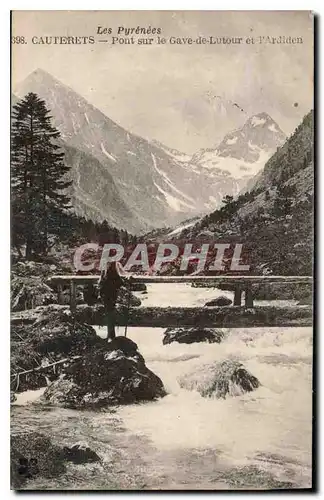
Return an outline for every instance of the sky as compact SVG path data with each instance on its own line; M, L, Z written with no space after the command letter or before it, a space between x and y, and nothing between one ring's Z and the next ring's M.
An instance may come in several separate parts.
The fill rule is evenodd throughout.
M79 93L124 128L145 138L158 140L168 146L190 154L202 148L215 147L226 133L238 127L251 115L265 111L275 120L287 135L291 134L307 112L313 107L313 22L311 14L305 11L176 11L13 11L12 35L25 36L26 44L12 44L12 89L37 68L42 68ZM172 37L243 37L243 44L193 44L156 44L156 34L152 45L131 45L111 44L111 37L116 36L118 27L132 28L161 28L161 36L168 40ZM83 45L45 45L32 43L32 36L94 36L96 43ZM253 36L256 41L259 36L303 37L303 44L246 43L246 39ZM114 34L106 36L97 34L98 26L111 28ZM109 43L100 43L98 38L109 39ZM145 36L136 34L135 42ZM244 111L238 111L235 102Z

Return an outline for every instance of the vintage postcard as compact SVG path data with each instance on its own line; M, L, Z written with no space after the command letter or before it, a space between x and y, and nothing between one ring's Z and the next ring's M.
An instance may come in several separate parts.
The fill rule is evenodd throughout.
M314 402L313 353L314 147L314 15L308 11L12 11L11 16L11 408L11 488L15 490L158 490L287 491L314 488L313 415Z

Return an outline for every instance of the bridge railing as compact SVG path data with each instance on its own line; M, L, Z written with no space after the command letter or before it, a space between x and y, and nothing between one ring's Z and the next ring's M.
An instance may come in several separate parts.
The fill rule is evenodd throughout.
M272 275L260 276L243 275L237 276L222 275L214 276L151 276L141 275L139 276L132 276L132 282L141 284L158 283L162 284L175 283L194 283L200 287L217 287L223 285L229 285L234 292L234 297L233 306L238 306L248 308L254 308L253 293L252 285L269 284L299 284L312 285L314 279L310 276L276 276ZM70 284L70 308L74 313L76 309L76 285L85 285L91 283L98 283L99 276L95 275L57 275L52 277L47 281L57 286L58 294L58 302L61 303L62 286ZM242 295L244 291L244 305L242 305Z

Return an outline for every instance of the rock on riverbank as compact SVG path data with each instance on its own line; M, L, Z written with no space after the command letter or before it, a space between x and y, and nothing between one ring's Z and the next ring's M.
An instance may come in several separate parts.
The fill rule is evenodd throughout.
M52 478L66 472L66 466L65 462L71 462L78 464L92 463L102 461L96 452L89 447L86 443L76 443L71 446L64 446L63 448L52 443L51 439L43 434L27 430L23 431L13 432L11 436L11 484L12 488L17 490L24 489L28 481L39 477Z
M65 367L64 363L54 364L60 361L78 355L82 355L88 348L97 343L104 342L96 334L95 330L90 326L73 320L69 310L49 310L44 311L34 323L29 325L12 325L11 330L11 389L16 392L38 389L47 385L48 381L55 379ZM36 370L29 373L24 373L25 371Z
M91 326L76 321L71 315L69 310L48 310L31 325L12 326L11 359L11 391L18 392L37 389L49 385L42 399L50 403L71 408L97 407L151 400L166 394L161 380L146 367L144 359L139 352L135 343L124 337L118 337L109 343L97 336L95 331Z
M133 341L124 337L118 337L109 343L95 345L82 357L72 362L64 371L57 380L53 382L45 391L41 399L45 402L64 407L78 409L90 408L94 409L121 404L129 404L141 401L149 401L166 395L162 381L146 367L144 359L138 351L137 346Z
M28 479L32 479L38 476L49 478L54 477L66 471L65 465L63 462L64 456L62 450L58 447L52 444L49 438L41 434L34 432L27 431L25 432L19 432L11 434L11 484L13 489L23 489L24 486Z

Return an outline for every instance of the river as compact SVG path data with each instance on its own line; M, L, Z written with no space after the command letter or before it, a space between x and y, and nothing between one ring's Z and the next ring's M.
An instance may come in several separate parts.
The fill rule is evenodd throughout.
M58 444L71 445L77 441L84 441L103 458L102 464L68 465L67 473L53 479L35 478L27 483L30 489L222 489L248 489L305 488L311 486L312 433L312 328L265 328L227 329L222 344L173 344L162 346L164 328L132 328L128 328L128 336L137 343L148 367L161 378L169 395L155 402L119 407L105 412L77 411L58 408L42 409L27 402L37 398L41 390L19 395L16 403L12 408L12 427L44 431ZM196 390L189 391L180 387L178 379L216 360L232 358L240 360L251 373L259 379L261 386L254 392L222 400L202 398ZM233 296L228 292L220 292L209 289L196 289L184 284L163 285L150 284L147 295L138 294L144 305L200 305L219 294ZM102 337L105 329L97 327L97 333ZM124 328L119 328L119 334L123 334Z

